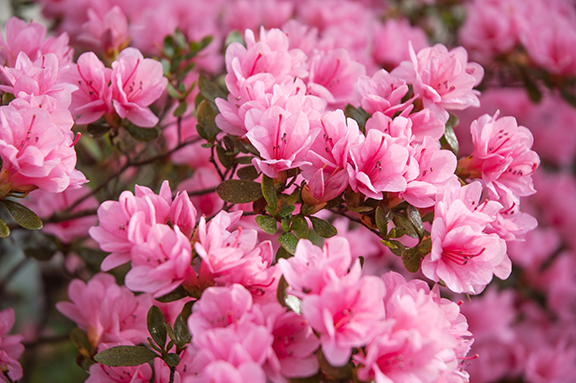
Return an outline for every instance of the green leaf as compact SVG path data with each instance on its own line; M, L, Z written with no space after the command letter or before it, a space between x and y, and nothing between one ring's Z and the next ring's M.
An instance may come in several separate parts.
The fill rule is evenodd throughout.
M530 99L535 103L539 103L542 98L542 93L539 88L537 82L532 78L528 72L527 68L523 67L518 67L518 75L526 90Z
M170 35L169 35L164 38L163 45L164 55L167 57L171 57L173 56L175 52L174 41L172 36Z
M358 124L361 131L365 134L365 127L366 121L372 116L367 112L362 108L356 108L350 104L347 104L344 111L346 117L354 119Z
M94 358L97 362L111 367L128 366L137 366L151 361L159 355L144 346L117 346L105 350L95 355Z
M214 142L214 140L219 132L219 130L215 123L215 118L216 114L212 106L209 101L203 100L198 106L196 110L196 117L198 122L197 129L200 136L210 142Z
M417 272L420 268L421 258L419 254L417 249L413 248L409 248L402 252L401 258L404 265L407 271L413 273Z
M309 377L303 378L290 378L288 382L291 383L318 383L322 382L322 371L317 371L319 372L314 375Z
M292 223L291 228L298 239L307 239L309 235L309 227L307 222L305 218L299 215L293 219Z
M325 357L321 348L316 353L321 370L329 376L339 381L349 381L353 373L353 366L349 361L346 365L336 367L331 365L330 364Z
M232 159L227 153L225 149L218 145L216 148L217 156L219 161L226 169L230 169L231 168L233 164L233 160Z
M175 116L173 117L180 117L185 114L186 110L187 110L188 106L187 102L183 101L179 104L179 105L174 111L173 115Z
M268 203L268 204L273 210L273 215L275 215L277 211L277 197L276 190L274 184L273 179L264 174L262 176L262 185L261 183L262 194Z
M174 326L174 332L176 345L178 348L182 348L191 341L191 334L181 315L178 315L175 321Z
M259 227L265 232L269 234L274 235L277 231L277 222L275 218L268 216L260 215L255 218L255 220Z
M287 218L285 218L281 220L281 226L283 231L286 232L286 233L291 231L290 227L291 221L291 219Z
M399 242L400 241L392 240L381 240L382 244L383 244L389 248L392 253L398 256L401 256L405 248L406 247Z
M388 231L387 227L389 221L390 222L392 218L392 214L389 208L385 207L383 208L379 206L379 207L376 208L375 217L376 225L380 233L385 236Z
M259 175L258 171L256 170L254 166L246 166L248 167L243 167L237 170L237 175L240 179L245 180L249 180L251 181L257 178Z
M286 303L287 292L286 291L287 287L289 286L285 279L286 278L282 275L279 281L277 291L277 299L280 304L285 307L289 307Z
M278 211L278 216L282 218L288 217L289 215L293 213L296 208L296 206L292 205L287 205L289 206L285 206Z
M153 305L149 310L147 316L147 324L148 330L151 336L158 346L163 350L166 346L167 336L166 322L163 314L159 307Z
M420 238L416 229L409 218L405 216L397 214L394 214L393 217L394 224L396 225L396 228L401 228L406 232L404 233L413 238Z
M234 42L239 43L245 46L245 42L243 36L240 31L236 30L230 31L226 38L225 41L224 47L226 47L232 43Z
M227 99L227 95L224 90L223 90L215 83L209 80L202 74L200 74L198 82L199 89L201 94L208 100L212 102L217 98Z
M192 312L192 308L195 302L196 304L197 300L192 300L194 301L190 301L185 304L180 315L185 323L186 323L188 319Z
M445 132L440 141L443 147L449 148L458 158L459 144L455 133L453 128L458 124L458 118L451 114L450 113L450 117L447 123L446 122Z
M277 261L282 258L285 259L287 259L291 257L291 256L284 248L280 246L277 251L275 260Z
M10 234L10 230L9 228L4 221L0 219L0 238L5 238L9 236Z
M242 165L247 165L252 164L252 157L246 156L242 156L244 157L237 157L235 158L235 162Z
M178 286L176 289L169 293L156 299L160 302L165 303L171 302L182 299L188 297L188 295L186 291L182 286Z
M42 228L43 224L39 217L32 211L19 203L13 201L7 200L1 200L0 202L6 207L10 214L19 225L24 228L31 230L38 230Z
M284 247L287 252L291 254L295 253L298 242L298 239L293 235L289 233L283 233L278 237L278 241L282 247Z
M149 142L154 140L159 137L160 131L157 127L149 128L142 128L130 123L124 126L131 136L135 139L142 142Z
M406 209L406 213L408 218L413 225L416 230L419 237L421 238L424 234L424 230L422 218L418 209L411 205Z
M57 250L56 246L52 242L52 246L44 246L25 248L23 250L25 256L27 257L36 259L40 261L46 261L50 260Z
M252 181L240 180L233 179L224 181L215 189L219 197L226 202L230 203L239 204L253 202L261 198L262 198L262 192L260 184Z
M107 133L111 130L111 126L106 123L100 123L96 122L87 125L87 130L89 134L92 138L96 138L104 136Z
M176 100L180 100L182 99L182 95L181 94L172 84L168 83L167 88L168 93L170 97L176 99Z
M16 98L15 97L14 94L7 92L5 92L2 96L2 105L7 105L12 101Z
M76 346L81 354L87 357L91 357L92 351L92 346L88 338L86 333L82 330L77 327L72 330L70 334L70 338Z
M422 217L422 221L425 222L432 222L434 219L434 212L432 211L427 213Z
M309 218L311 221L314 231L320 236L324 238L329 238L337 235L337 229L330 223L324 220L320 219L316 217L310 216Z
M177 367L180 362L180 358L177 354L173 353L168 353L163 358L167 365L173 367Z

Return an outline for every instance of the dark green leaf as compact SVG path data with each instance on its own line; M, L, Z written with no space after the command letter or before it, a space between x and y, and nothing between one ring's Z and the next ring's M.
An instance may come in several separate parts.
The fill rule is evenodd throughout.
M230 203L239 204L252 202L262 198L262 192L260 184L252 181L240 180L233 179L224 181L219 185L216 190L219 197L226 202Z
M420 267L421 258L418 252L415 248L409 248L402 252L401 258L404 265L407 271L414 273L418 271Z
M310 216L309 218L311 221L314 231L320 236L324 238L329 238L337 235L337 229L330 223L324 220L320 219L316 217Z
M441 143L444 147L450 149L457 157L459 150L459 144L455 133L453 128L458 124L458 118L451 114L450 118L446 124L445 131L444 135L441 138Z
M184 306L180 315L185 323L186 323L190 315L191 315L192 309L193 306L196 301L188 301Z
M320 370L319 372L312 376L304 378L291 378L289 379L289 383L318 383L322 382L322 373Z
M111 126L106 123L99 123L95 122L95 123L88 124L87 129L88 132L91 137L96 138L103 136L111 130Z
M286 232L286 233L291 231L290 229L291 219L287 218L285 218L281 220L281 226L283 231Z
M260 215L255 218L255 220L259 227L265 232L269 234L274 235L277 231L277 222L275 218L268 216Z
M149 128L142 128L129 123L125 127L131 136L137 140L143 142L149 142L154 140L159 137L160 131L157 127Z
M1 200L0 202L6 207L10 214L19 225L24 228L31 230L38 230L42 228L43 224L39 217L32 211L26 207L16 202L8 200Z
M289 233L284 233L279 236L278 240L281 246L284 247L287 252L291 254L294 254L298 243L298 239L293 235Z
M252 157L246 156L242 156L244 157L236 157L235 159L236 163L244 165L247 165L252 164Z
M176 344L178 348L182 348L191 341L191 334L181 315L178 315L175 321L174 326L174 331Z
M390 222L392 218L391 210L387 208L377 207L375 214L375 219L376 225L380 233L385 236L388 231L387 227L389 221Z
M164 52L163 52L166 57L171 57L174 55L175 51L174 45L174 41L171 35L169 35L164 38L163 44Z
M262 185L261 183L262 194L268 203L268 204L273 210L273 215L275 215L277 211L277 197L276 190L274 184L273 179L264 174L262 176Z
M434 212L432 211L427 213L422 217L422 221L425 222L432 222L434 218Z
M15 98L14 94L7 92L5 92L2 96L2 105L8 105L11 101L15 99Z
M128 366L137 366L151 361L159 355L144 346L117 346L105 350L95 355L94 358L97 362L111 367Z
M173 353L169 353L164 356L164 360L168 366L175 367L180 363L180 358L177 354Z
M198 82L199 89L201 94L208 100L212 102L217 98L227 99L226 93L215 83L209 80L202 74L200 74Z
M366 121L372 116L367 112L362 108L356 108L350 104L347 104L344 111L346 117L354 119L358 124L361 131L365 134L365 127Z
M173 115L175 116L173 117L179 117L185 114L186 110L187 110L188 106L187 102L183 101L179 104L179 105L174 111Z
M78 349L80 353L87 357L91 357L92 351L92 346L85 332L79 328L75 327L70 334L70 338L75 345Z
M409 218L405 216L397 214L393 214L393 219L394 223L398 229L400 227L404 229L405 233L409 236L413 238L420 238L416 229Z
M152 306L149 310L147 316L147 324L148 330L151 336L158 346L162 349L164 349L166 344L167 338L167 332L165 319L163 314L161 310L156 306Z
M408 207L406 211L408 218L413 225L417 232L419 237L422 237L424 233L424 230L422 218L418 209L411 205Z
M170 97L176 99L176 100L180 100L182 97L181 93L175 88L172 84L168 83L167 88L168 93Z
M210 36L205 36L200 42L200 49L203 49L207 47L213 40L213 36L209 35Z
M525 67L518 67L518 73L519 77L523 84L527 92L529 97L533 102L537 103L541 101L542 97L542 93L539 88L537 82L530 75Z
M289 285L288 284L285 279L283 275L282 275L280 279L278 284L277 295L277 299L280 304L285 307L288 307L286 300L287 294L286 290Z
M196 115L198 123L197 130L200 136L210 142L213 142L217 135L219 130L215 123L215 118L216 114L212 106L209 101L203 100L198 106L196 110Z
M305 218L301 216L296 216L293 220L291 228L298 239L307 239L309 234L309 227L307 222Z
M277 261L282 258L285 259L287 259L291 257L291 256L284 248L280 246L277 251L275 260Z
M572 107L576 108L576 95L573 90L566 86L562 87L560 87L560 91L561 95L567 103L569 103Z
M10 230L9 228L4 221L0 219L0 238L5 238L9 236L10 234Z
M285 206L278 211L278 216L282 218L284 218L290 215L296 208L296 206L292 205L287 205L289 206Z
M188 297L188 295L186 291L182 286L178 286L176 289L169 293L156 299L160 302L165 303L171 302L182 299Z
M339 381L349 381L349 380L353 373L352 366L350 362L342 366L337 367L333 366L328 362L323 354L322 349L319 349L316 353L321 370L329 376Z
M216 150L219 162L227 169L231 168L233 164L232 158L228 155L225 149L218 145L217 147L216 145Z
M239 178L245 180L249 180L251 181L255 179L259 176L259 174L255 168L254 166L246 166L248 167L243 167L239 169L238 168L237 174Z
M398 256L401 256L405 248L399 241L393 240L382 240L381 242L390 249L390 251L394 254Z

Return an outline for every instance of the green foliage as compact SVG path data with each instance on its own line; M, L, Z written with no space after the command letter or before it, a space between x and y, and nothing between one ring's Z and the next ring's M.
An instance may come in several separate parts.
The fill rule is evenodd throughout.
M262 198L262 192L260 184L252 181L231 179L233 180L227 180L218 185L216 191L219 197L226 202L235 204L250 203Z
M14 220L22 227L31 230L38 230L42 228L43 224L39 217L32 211L23 205L19 203L5 199L0 201L6 208ZM7 228L2 231L6 233Z
M155 357L159 357L159 355L147 348L142 346L117 346L102 351L94 356L94 358L97 362L111 367L128 366L137 366L152 361Z

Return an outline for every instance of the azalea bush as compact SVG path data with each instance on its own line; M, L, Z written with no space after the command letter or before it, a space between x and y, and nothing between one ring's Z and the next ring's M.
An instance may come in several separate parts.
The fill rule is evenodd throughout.
M63 381L110 382L272 382L276 383L361 382L572 382L576 377L576 257L572 232L576 193L573 169L576 152L576 8L570 0L305 1L115 1L39 0L37 5L50 26L10 17L0 38L0 205L0 276L0 382L44 381L48 375ZM26 274L28 286L39 283L31 310L16 280Z

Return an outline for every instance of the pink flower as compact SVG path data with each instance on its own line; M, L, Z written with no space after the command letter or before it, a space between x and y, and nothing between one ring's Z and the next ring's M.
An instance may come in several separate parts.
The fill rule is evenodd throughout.
M85 124L93 122L97 120L105 114L112 111L111 96L109 84L112 70L104 65L93 52L85 52L77 59L77 64L70 74L71 80L74 84L78 84L79 89L72 94L72 100L70 109L78 124Z
M290 288L288 292L301 298L309 294L320 294L325 287L331 282L339 281L341 279L349 279L355 282L360 278L360 266L359 262L352 264L353 259L350 250L350 246L347 239L338 236L326 240L323 246L322 250L313 244L309 240L303 239L299 241L294 256L288 259L279 259L278 264Z
M72 133L55 125L51 116L46 110L35 108L17 110L10 106L2 106L0 110L0 156L3 162L2 170L0 177L3 183L12 183L12 190L25 192L38 188L50 192L61 192L70 186L77 187L81 184L86 182L84 175L75 169L76 161L76 154L73 146Z
M477 207L481 191L481 185L477 183L470 184L458 191L459 186L457 181L451 181L444 188L446 194L435 204L435 218L433 222L431 232L432 246L431 253L422 260L422 270L425 276L435 281L442 279L450 290L463 293L479 294L492 279L493 274L502 279L507 278L511 271L511 263L506 254L506 243L496 234L486 234L484 230L487 224L494 221L496 212L502 207L498 202L486 201Z
M350 58L347 50L341 48L326 52L322 51L316 51L310 58L310 64L308 81L307 86L307 93L317 96L326 100L329 105L335 108L342 108L348 103L354 103L356 98L353 92L353 86L356 82L359 76L365 75L366 71L365 66Z
M14 310L10 308L0 311L0 369L13 381L20 380L23 376L22 365L17 361L24 352L24 347L21 343L23 339L23 335L8 335L15 322ZM5 381L4 375L0 375L0 380Z
M366 138L357 145L351 147L350 152L351 161L348 165L349 183L352 189L356 192L360 192L370 198L378 199L379 200L383 198L383 192L400 192L405 190L407 185L403 174L406 170L409 154L407 149L403 146L396 143L394 138L376 129L372 129L367 132Z
M279 172L298 167L307 163L304 158L319 131L318 129L311 129L308 119L303 112L291 113L277 106L273 106L265 111L257 125L248 127L247 137L259 152L262 159L254 158L253 163L256 168L271 178L278 177Z
M413 86L415 95L422 98L424 108L428 108L432 111L444 122L448 121L449 113L445 110L461 110L473 106L479 107L478 92L471 89L481 82L484 72L481 66L475 63L469 63L466 50L460 46L449 51L444 45L438 44L433 47L420 50L417 55L411 46L410 51L411 61L405 61L392 71L391 74Z
M406 103L401 102L402 98L408 93L408 87L404 80L400 80L393 76L383 69L376 72L372 77L364 76L359 76L354 88L361 103L362 108L371 115L378 111L392 118L395 113L402 110L406 107Z
M112 63L111 84L111 97L113 106L120 117L126 118L135 124L142 127L152 127L158 123L158 118L150 110L148 106L158 99L166 87L168 79L163 76L162 65L158 61L151 59L145 59L137 49L133 48L127 48L121 52L116 61Z
M195 273L191 267L192 251L189 239L175 225L173 230L168 224L153 224L147 234L144 241L133 246L131 250L132 266L125 279L126 285L130 290L150 293L157 297L163 296L188 280L196 277Z
M46 34L46 28L43 24L34 22L28 23L17 17L11 17L6 23L6 40L0 33L0 64L5 65L9 67L13 67L20 52L23 52L34 60L38 56L38 51Z
M90 368L90 375L84 383L148 383L152 377L152 368L147 364L143 364L139 366L131 367L109 367L95 362Z
M498 112L492 117L485 115L474 121L470 127L474 144L474 150L468 159L463 160L463 165L471 174L471 178L482 178L483 183L488 191L490 198L495 199L503 198L504 194L510 194L514 196L527 196L535 193L531 175L539 165L540 161L537 153L531 150L533 139L532 135L528 129L522 126L518 126L516 120L512 117L504 117L498 118Z
M79 328L86 332L90 343L96 348L101 344L110 344L114 346L120 344L137 344L145 341L148 334L146 326L146 314L152 303L151 295L143 294L136 297L126 287L117 285L115 279L112 275L100 273L96 275L87 283L77 279L72 281L68 288L68 294L72 302L58 302L55 307L63 314L75 322Z
M410 25L409 21L405 19L401 19L389 18L384 24L378 23L373 29L372 33L374 41L372 51L372 55L376 63L388 68L393 68L399 65L403 61L410 60L409 41L417 52L429 46L428 40L424 30L416 26Z
M353 347L360 347L366 345L372 337L374 330L385 315L383 301L385 290L382 280L376 277L366 276L357 281L336 281L329 284L323 289L319 295L307 295L302 301L302 314L309 322L312 327L320 336L322 350L328 362L334 366L344 366L350 358Z
M54 213L63 211L73 204L77 200L89 193L90 189L86 187L76 189L67 189L60 193L50 193L39 190L32 191L22 203L32 210L41 218L48 218ZM89 228L97 223L97 219L95 215L87 215L87 216L57 223L45 223L41 231L55 236L64 243L70 244L75 238L82 238L87 236ZM72 213L98 208L98 200L93 196L91 196L71 210Z
M128 20L120 7L114 5L102 18L91 8L87 9L88 21L81 26L84 32L78 36L78 41L84 42L101 49L107 56L114 57L128 45L130 39L128 32Z

